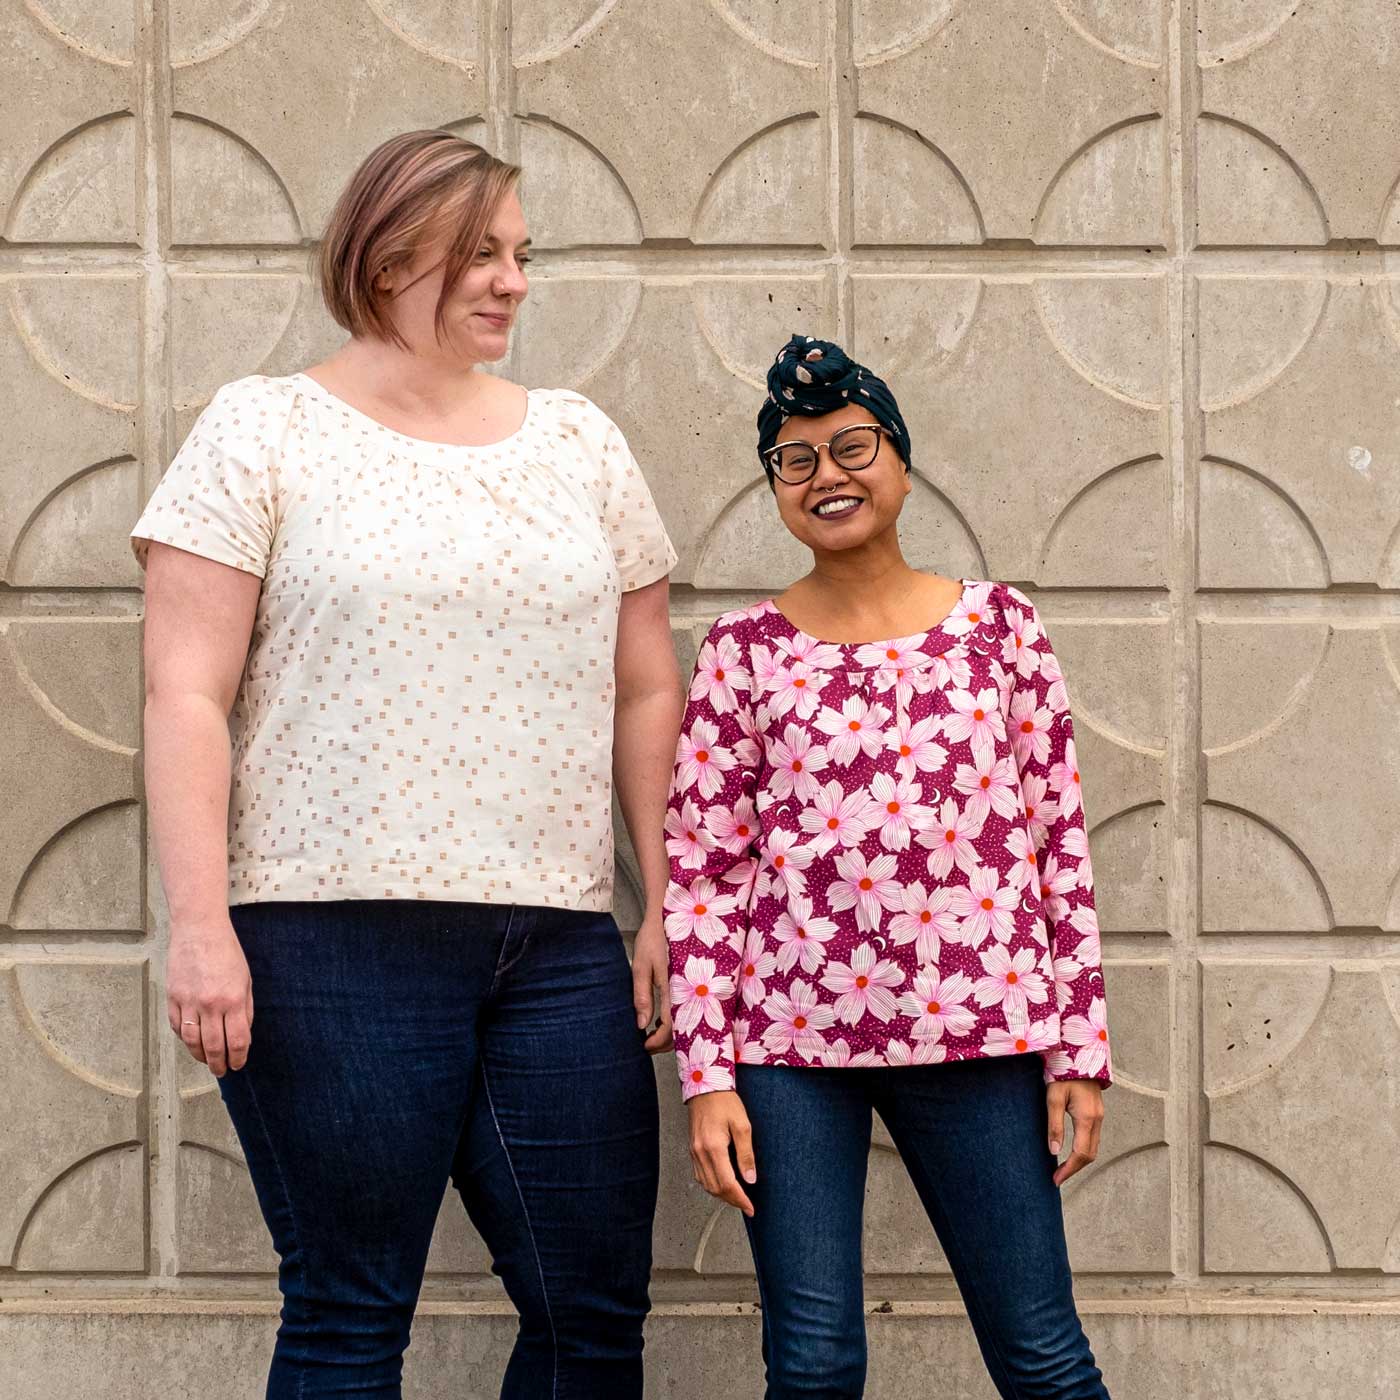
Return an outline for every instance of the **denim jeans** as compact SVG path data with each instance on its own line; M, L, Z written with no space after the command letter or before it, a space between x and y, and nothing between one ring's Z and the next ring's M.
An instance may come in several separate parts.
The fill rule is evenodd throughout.
M1107 1394L1075 1310L1058 1190L1053 1182L1040 1058L1034 1054L928 1066L853 1069L739 1065L736 1086L752 1123L758 1182L746 1188L756 1213L746 1221L760 1288L768 1400L810 1397L839 1400L863 1395L866 1367L861 1248L863 1209L873 1110L878 1111L905 1163L957 1281L990 1376L1004 1400L1106 1400ZM938 1380L929 1376L929 1394L938 1394Z
M437 1215L450 1177L521 1318L501 1394L514 1400L614 1400L642 1395L642 1328L646 1313L658 1168L658 1112L655 1081L633 1011L630 973L617 925L609 915L517 906L388 900L235 905L230 914L250 965L256 1012L247 1067L219 1081L281 1262L282 1318L268 1383L269 1400L331 1396L399 1397L402 1362Z

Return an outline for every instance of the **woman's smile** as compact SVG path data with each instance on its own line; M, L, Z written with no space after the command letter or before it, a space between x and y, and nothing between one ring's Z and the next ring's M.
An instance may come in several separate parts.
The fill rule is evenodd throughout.
M812 509L811 514L822 520L845 519L854 514L863 503L861 499L850 495L840 495L825 499Z

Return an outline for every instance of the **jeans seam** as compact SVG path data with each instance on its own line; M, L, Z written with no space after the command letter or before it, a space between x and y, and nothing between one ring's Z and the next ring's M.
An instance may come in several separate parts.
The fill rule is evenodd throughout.
M245 1081L249 1100L256 1117L285 1202L294 1246L302 1260L303 1284L309 1275L307 1264L307 1251L303 1245L292 1197L287 1185L286 1177L263 1113L252 1078ZM310 1299L307 1295L303 1301L310 1324L318 1327L320 1320ZM298 1375L296 1400L304 1400L305 1393L306 1373L304 1366Z
M505 962L510 937L514 924L514 917L518 907L513 904L508 907L506 926L502 936L500 949L495 967L493 971L491 984L487 993L486 1000L493 998L498 990L502 973L509 970L509 964Z
M520 1205L537 1270L545 1314L550 1326L552 1350L551 1400L557 1400L559 1369L559 1343L544 1269L530 1215L506 1138L502 1129L490 1087L489 1076L483 1054L481 1065L482 1085L488 1108Z

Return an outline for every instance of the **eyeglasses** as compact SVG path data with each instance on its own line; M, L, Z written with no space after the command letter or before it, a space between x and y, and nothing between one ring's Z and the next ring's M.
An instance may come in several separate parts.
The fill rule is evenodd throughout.
M879 425L858 423L839 429L829 441L817 444L795 441L777 444L763 454L764 463L785 484L801 484L811 479L817 470L820 447L826 447L834 463L843 470L860 471L869 466L878 454L881 436L889 436L888 430Z

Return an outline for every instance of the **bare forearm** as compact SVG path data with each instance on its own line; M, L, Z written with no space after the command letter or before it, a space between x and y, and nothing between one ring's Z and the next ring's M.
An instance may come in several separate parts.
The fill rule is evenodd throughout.
M669 864L664 843L665 812L684 700L678 677L674 686L619 702L616 714L614 745L614 781L623 817L639 863L648 913L660 912L669 876Z
M173 921L180 925L227 918L227 832L230 783L230 748L226 717L212 698L196 694L148 695L145 710L145 775L148 806L164 889Z

